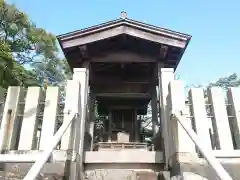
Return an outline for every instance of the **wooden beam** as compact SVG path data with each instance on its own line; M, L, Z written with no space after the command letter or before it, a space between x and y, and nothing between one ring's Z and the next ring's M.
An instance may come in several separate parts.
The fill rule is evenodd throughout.
M118 77L113 77L102 75L96 75L98 76L92 75L91 82L93 84L105 84L109 83L114 84L149 84L155 81L155 78L152 78L152 80L149 76L149 78L145 76L146 77L143 77L141 76L137 78L133 78L128 80L123 80Z
M133 106L127 105L113 105L109 106L110 111L111 110L124 109L135 109L133 108L138 109L142 109L146 108L143 106L139 106L131 105Z
M96 97L112 97L127 98L145 98L147 99L151 97L149 93L96 93Z
M62 42L62 47L64 48L68 48L76 46L79 46L105 39L117 36L122 34L126 34L132 36L150 41L176 47L184 48L186 44L186 41L172 38L161 34L155 34L148 31L138 29L131 27L127 25L119 25L121 26L113 27L111 28L106 30L106 29L102 31L93 33L86 36L78 37L71 39L63 41Z
M114 85L107 84L103 85L105 84L98 86L94 86L93 89L96 93L107 93L105 92L110 93L147 93L149 91L149 87L147 86L135 84L131 86L127 85L129 86L124 86L118 85L114 86Z
M126 63L139 62L155 62L158 60L150 56L144 55L142 55L135 53L123 51L118 51L120 52L113 52L107 53L101 56L91 58L91 62L122 62Z
M161 45L160 52L160 57L161 59L165 59L167 55L168 51L168 46L164 45Z
M115 82L111 82L110 84L122 84L126 85L125 84L129 85L136 84L151 84L151 82L154 82L149 80L150 81L122 81L118 80ZM95 85L98 84L100 85L101 84L109 84L109 82L108 83L105 79L105 81L101 79L100 80L96 79L90 83Z
M80 54L82 59L87 59L88 57L88 50L86 45L81 45L83 46L79 46Z

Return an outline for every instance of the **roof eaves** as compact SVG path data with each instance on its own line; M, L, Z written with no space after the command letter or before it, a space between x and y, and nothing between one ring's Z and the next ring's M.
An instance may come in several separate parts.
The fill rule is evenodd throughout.
M127 17L126 21L130 23L136 24L147 27L150 29L158 30L159 31L168 33L178 35L184 37L188 39L192 37L193 36L183 33L182 33L175 31L164 28L157 26L156 26L149 24L138 21L132 19L128 19Z
M104 27L105 26L107 26L118 23L124 20L121 18L119 18L117 19L103 23L97 25L91 26L90 27L78 30L77 30L63 34L57 36L58 39L67 38L71 36L75 36L74 35L89 31Z

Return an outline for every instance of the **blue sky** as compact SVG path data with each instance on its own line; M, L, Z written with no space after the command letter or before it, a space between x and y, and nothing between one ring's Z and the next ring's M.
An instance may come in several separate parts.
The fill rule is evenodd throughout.
M186 85L197 84L206 84L219 78L235 72L240 75L240 56L236 53L240 51L240 1L236 0L194 0L182 0L178 1L168 0L163 1L159 0L144 1L140 0L78 0L11 0L7 1L13 3L19 8L28 14L31 19L39 26L57 35L60 34L94 25L110 20L119 18L121 11L126 11L129 18L181 32L189 34L193 36L191 41L178 67L177 72L181 80L185 81Z

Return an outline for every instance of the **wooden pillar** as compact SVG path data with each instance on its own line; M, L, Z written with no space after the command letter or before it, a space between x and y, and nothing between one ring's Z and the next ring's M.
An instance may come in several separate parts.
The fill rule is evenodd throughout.
M152 125L153 137L155 137L158 131L158 125L157 110L157 99L156 88L155 85L152 89L152 97L151 101L152 117Z
M112 126L112 113L110 110L109 114L108 119L109 124L107 125L109 126L108 131L108 142L111 142Z
M140 142L140 131L139 127L140 129L139 125L139 121L137 119L137 111L135 108L133 114L133 119L135 127L134 126L135 131L134 129L135 135L135 140L136 142Z
M90 119L88 120L90 120L89 124L90 122L89 128L89 132L91 136L91 150L93 150L94 133L94 126L96 118L95 113L95 104L96 98L94 93L92 91L90 94L90 100L91 98L90 105L90 112L89 110L90 115Z

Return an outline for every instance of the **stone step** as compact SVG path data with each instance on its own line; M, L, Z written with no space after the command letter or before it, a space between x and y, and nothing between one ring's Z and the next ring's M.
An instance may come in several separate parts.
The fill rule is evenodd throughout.
M145 171L141 171L122 169L94 169L96 170L91 170L85 171L85 180L168 180L168 176L169 172L166 176L166 173L162 172L158 173L158 172Z

